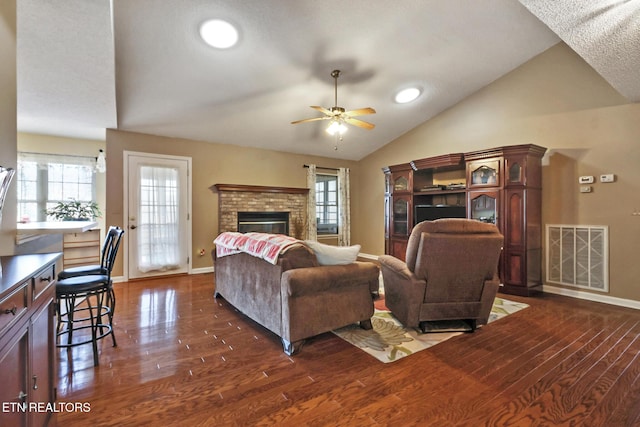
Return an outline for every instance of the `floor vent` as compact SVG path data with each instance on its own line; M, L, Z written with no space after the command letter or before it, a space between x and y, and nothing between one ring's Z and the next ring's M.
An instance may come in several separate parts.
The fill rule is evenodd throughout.
M562 225L546 225L547 271L547 282L600 291L607 292L609 287L608 280L608 226Z

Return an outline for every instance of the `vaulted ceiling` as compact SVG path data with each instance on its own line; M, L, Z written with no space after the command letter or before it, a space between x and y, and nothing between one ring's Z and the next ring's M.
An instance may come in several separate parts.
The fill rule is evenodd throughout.
M640 0L480 0L323 0L269 0L22 0L18 1L18 131L86 138L104 138L105 127L172 137L358 160L446 109L559 42L564 41L632 103L640 101ZM351 127L334 151L336 140L325 133L326 121L291 125L290 121L321 115L308 106L334 106L333 68L343 71L338 82L338 104L348 110L372 106L378 113L362 118L376 125L372 131ZM223 51L206 45L199 36L199 25L212 17L226 20L239 27L240 43ZM406 105L393 102L396 91L414 85L423 91L417 100Z

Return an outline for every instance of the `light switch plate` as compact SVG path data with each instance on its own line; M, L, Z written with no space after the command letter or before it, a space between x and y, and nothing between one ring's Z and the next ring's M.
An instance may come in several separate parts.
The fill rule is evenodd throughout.
M585 185L587 186L580 186L580 192L583 193L590 193L591 191L591 186Z

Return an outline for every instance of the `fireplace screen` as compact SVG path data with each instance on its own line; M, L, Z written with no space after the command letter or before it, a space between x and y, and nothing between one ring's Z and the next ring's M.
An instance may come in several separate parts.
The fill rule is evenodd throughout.
M250 232L258 232L274 234L283 234L288 235L289 231L289 212L238 212L238 222L237 227L238 231L243 233Z

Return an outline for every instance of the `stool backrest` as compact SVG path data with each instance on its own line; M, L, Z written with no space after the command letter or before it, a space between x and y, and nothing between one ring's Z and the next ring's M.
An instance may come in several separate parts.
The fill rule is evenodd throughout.
M125 231L119 227L111 226L107 233L103 247L102 260L102 267L106 269L107 274L110 278L122 237Z
M110 226L106 234L102 245L101 252L101 259L100 266L104 269L106 269L106 260L108 252L108 248L111 243L112 238L113 240L112 230L116 230L120 227L114 226Z

